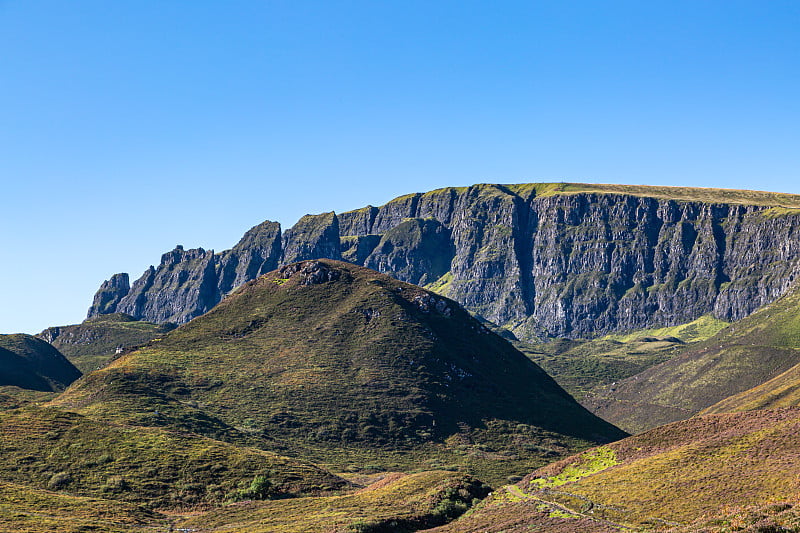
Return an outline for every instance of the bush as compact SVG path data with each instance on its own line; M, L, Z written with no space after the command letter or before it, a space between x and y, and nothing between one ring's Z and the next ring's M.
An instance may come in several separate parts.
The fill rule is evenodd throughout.
M277 495L277 491L273 484L270 480L267 475L256 475L253 479L248 487L244 489L239 489L228 498L235 501L248 500L264 500L271 499Z
M51 490L58 490L64 487L70 483L72 479L69 473L65 472L59 472L52 475L47 484L47 488Z

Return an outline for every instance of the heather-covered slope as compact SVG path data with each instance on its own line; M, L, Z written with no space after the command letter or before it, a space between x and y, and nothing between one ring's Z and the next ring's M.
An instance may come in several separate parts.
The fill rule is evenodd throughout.
M549 465L533 473L518 484L497 490L492 498L484 502L472 513L439 530L462 533L482 532L525 531L524 527L503 527L504 522L530 515L527 527L542 524L547 513L552 522L542 530L558 532L577 531L616 531L615 525L631 527L635 530L661 531L707 517L724 515L739 507L800 500L800 480L796 477L800 464L800 408L783 409L699 417L663 426ZM747 531L790 531L781 529L747 529ZM732 522L725 531L739 531ZM561 523L551 518L565 518ZM492 517L490 523L481 517Z
M82 373L74 366L57 350L45 341L26 334L0 335L0 386L11 386L38 391L58 391L63 389L79 377Z
M134 533L149 529L169 531L168 518L138 505L110 499L70 495L32 487L28 485L0 481L0 505L4 509L0 514L0 531L19 533L71 533L87 531L98 533Z
M594 412L631 432L641 431L658 425L690 417L707 408L730 397L759 386L800 363L800 286L796 285L788 294L746 318L730 325L711 338L687 349L665 362L612 385L597 389L581 401ZM791 403L773 403L767 398L772 392L766 392L765 397L751 405L764 407L786 405ZM773 382L760 391L773 387L783 388L788 375L782 380ZM730 405L739 400L729 400Z
M218 509L178 523L177 527L190 531L245 531L249 533L370 532L410 533L445 523L466 510L478 499L485 497L490 488L467 475L441 471L428 471L414 474L389 473L372 485L350 494L334 496L297 498L283 501L254 502Z
M373 267L406 281L429 284L430 288L461 303L465 307L529 340L549 337L588 338L607 333L682 324L710 314L726 321L738 320L783 294L797 275L800 250L800 200L797 196L752 191L580 184L525 184L521 185L482 185L444 189L402 196L380 207L370 207L348 212L306 216L279 238L277 224L265 222L258 239L261 263L328 257ZM184 322L203 313L258 268L245 269L231 282L222 274L223 264L244 256L251 246L242 244L219 255L201 250L175 250L126 291L120 275L102 285L89 316L117 311L155 322Z
M86 320L81 324L51 327L36 336L47 341L64 355L84 374L102 367L121 352L132 347L144 344L172 329L174 325L167 324L161 325L133 319L130 315L117 313L99 315Z
M96 420L58 409L27 406L20 409L0 412L0 480L39 489L63 491L75 496L98 497L142 505L152 509L168 509L217 504L237 498L239 489L246 489L257 475L269 478L270 498L315 493L348 487L348 483L318 467L261 450L233 445L195 435L156 428L130 427Z
M292 455L345 466L352 463L407 467L423 460L446 465L460 465L498 477L591 442L615 440L623 433L587 412L537 366L452 301L374 271L346 263L326 260L295 263L243 285L212 311L85 377L54 402L80 412L145 425L169 425L217 435L225 423Z

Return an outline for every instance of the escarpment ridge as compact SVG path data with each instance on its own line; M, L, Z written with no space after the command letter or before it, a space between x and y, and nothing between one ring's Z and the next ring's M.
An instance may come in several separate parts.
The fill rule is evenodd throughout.
M740 319L783 295L798 276L800 244L800 196L752 191L611 185L541 183L508 185L488 184L447 188L399 197L380 207L369 206L348 212L304 216L294 227L282 232L279 223L267 221L251 229L233 249L221 252L176 247L129 287L126 274L117 274L100 287L88 316L118 312L157 323L183 323L208 311L235 287L283 264L307 259L332 258L370 267L445 295L524 339L556 337L591 338L607 333L681 324L707 314L729 321Z

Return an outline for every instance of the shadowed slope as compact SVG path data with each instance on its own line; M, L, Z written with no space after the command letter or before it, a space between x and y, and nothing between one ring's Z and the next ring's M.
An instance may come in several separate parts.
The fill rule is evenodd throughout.
M81 375L80 371L71 364L61 353L46 342L26 334L11 334L9 335L0 335L0 385L11 386L39 391L55 391L62 390Z
M171 425L204 432L202 425L188 423L190 413L199 410L222 423L238 428L266 444L315 461L350 462L364 452L385 465L387 452L400 461L410 452L435 443L448 445L444 460L479 464L526 459L541 462L543 455L558 453L592 442L615 440L624 434L582 408L535 364L475 320L455 302L365 268L330 260L295 263L244 285L212 311L83 379L54 402L83 412L145 424Z

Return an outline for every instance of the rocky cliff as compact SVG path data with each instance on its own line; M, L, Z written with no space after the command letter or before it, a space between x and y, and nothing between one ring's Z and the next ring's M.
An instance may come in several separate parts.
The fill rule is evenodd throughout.
M747 191L568 184L529 184L521 185L478 185L405 195L382 206L305 217L281 236L278 223L267 222L251 230L234 249L221 253L178 249L163 256L159 268L152 267L126 292L119 274L103 284L88 315L121 312L156 322L184 322L207 311L235 287L279 264L320 257L339 258L391 274L404 281L425 285L524 338L552 336L582 338L610 332L684 323L709 313L726 320L739 319L782 295L800 272L800 196Z

